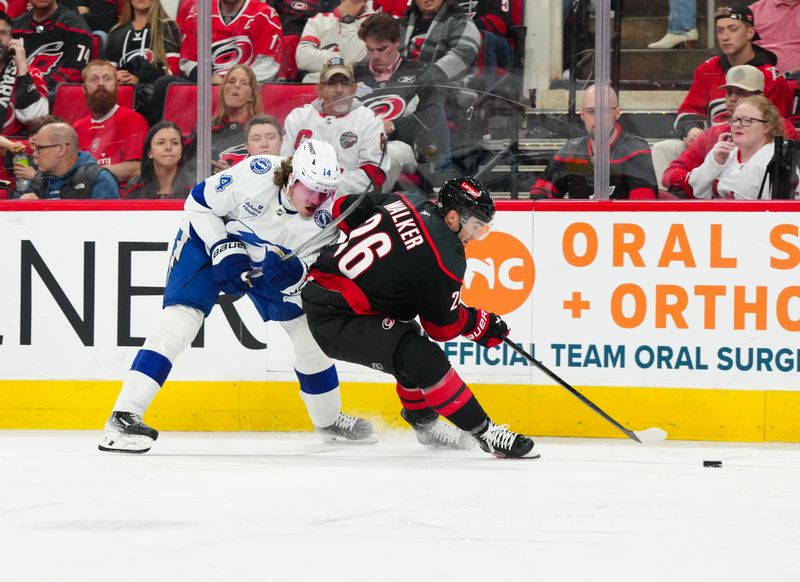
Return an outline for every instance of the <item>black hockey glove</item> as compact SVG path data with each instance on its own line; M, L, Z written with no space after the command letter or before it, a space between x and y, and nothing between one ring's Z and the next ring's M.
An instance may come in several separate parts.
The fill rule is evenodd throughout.
M227 294L240 294L249 290L247 283L242 279L242 275L251 269L251 263L242 242L231 239L224 239L213 246L210 253L212 262L214 280L223 292Z
M496 314L481 309L467 308L466 309L474 319L474 323L470 322L467 326L467 330L462 335L468 339L473 341L484 347L494 347L501 344L506 336L508 336L510 330L506 323Z
M289 249L275 244L276 251L268 251L262 265L264 281L271 288L287 295L297 294L302 289L307 273L307 267L298 257L294 257L287 261L283 261L282 257L290 253Z

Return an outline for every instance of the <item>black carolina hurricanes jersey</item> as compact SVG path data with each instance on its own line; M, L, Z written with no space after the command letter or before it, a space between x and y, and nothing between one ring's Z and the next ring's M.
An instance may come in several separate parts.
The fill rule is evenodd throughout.
M344 242L325 249L311 269L310 275L319 286L339 292L355 313L385 315L401 321L409 321L418 316L424 328L433 339L439 341L449 340L461 333L468 320L468 314L459 301L466 265L464 247L457 235L449 229L431 202L422 197L410 194L394 193L370 195L340 226L349 236ZM338 199L334 209L334 217L344 210L356 197L348 196Z

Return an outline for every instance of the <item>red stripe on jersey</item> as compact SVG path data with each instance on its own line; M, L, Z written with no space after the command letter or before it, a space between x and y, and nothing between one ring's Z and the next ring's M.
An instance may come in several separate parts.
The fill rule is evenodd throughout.
M342 196L335 200L333 204L332 211L332 215L333 219L337 219L342 212L341 208L344 202L347 198L347 196ZM344 220L338 224L338 228L347 235L349 235L351 229L346 223Z
M468 313L462 305L459 310L459 318L454 322L444 326L440 326L426 320L420 316L421 325L429 336L436 341L447 341L452 339L461 334L468 321Z
M373 164L363 164L357 169L364 171L370 179L373 184L376 188L381 188L386 181L386 177L384 172L377 166Z
M299 43L303 43L304 42L312 44L316 47L320 47L320 40L316 37L309 35L307 36L302 36L299 42Z
M468 402L473 398L473 394L453 368L452 367L440 382L429 388L423 390L428 405L441 415L448 417L458 411Z
M409 210L415 215L417 224L418 224L436 258L438 265L445 274L459 283L463 283L463 279L450 272L444 265L442 261L441 256L422 219L414 205L401 193L396 194L401 198L402 198Z
M340 293L344 299L355 313L361 315L375 315L380 314L372 308L367 297L361 289L351 280L344 276L326 273L313 268L309 271L309 280L314 280L321 286L326 289L335 291Z
M408 410L421 410L429 408L423 392L420 388L410 389L405 387L398 383L396 385L396 390L399 397L404 408Z

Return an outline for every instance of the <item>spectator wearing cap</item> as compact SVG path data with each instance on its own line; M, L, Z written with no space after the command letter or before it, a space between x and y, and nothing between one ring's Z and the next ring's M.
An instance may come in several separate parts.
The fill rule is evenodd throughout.
M304 28L295 53L298 69L307 73L302 80L306 83L317 82L321 71L328 60L334 57L341 57L347 64L354 65L366 59L366 49L363 42L358 36L358 31L361 24L369 15L374 13L371 0L343 0L333 11L319 13L308 20Z
M795 78L800 78L800 0L759 0L749 6L754 16L756 24L755 28L761 38L758 42L758 46L773 52L777 57L777 64L781 71Z
M712 126L695 139L683 153L675 160L671 162L661 177L661 183L671 193L679 198L693 198L693 190L689 180L691 171L702 164L708 154L723 134L730 134L730 126L725 123ZM750 65L738 65L730 68L726 76L726 83L721 87L725 92L725 101L728 114L732 115L739 101L751 96L764 94L764 75L759 69ZM786 137L797 140L800 136L788 120L784 120L784 130Z
M385 155L386 137L381 120L357 99L353 68L340 57L332 57L323 67L317 87L318 98L311 103L291 110L284 123L284 138L281 148L281 157L291 157L304 140L313 138L329 143L336 149L340 167L343 172L338 191L347 194L357 194L367 190L381 190L386 182L390 165L389 156Z
M661 176L668 165L682 153L708 126L726 123L728 117L728 111L725 104L725 76L730 67L747 64L758 68L764 76L764 93L776 106L783 117L790 115L793 95L791 88L777 67L777 58L775 54L754 44L759 37L754 27L754 19L751 10L746 7L719 7L715 16L717 38L722 53L707 60L695 70L692 86L678 109L678 115L675 122L675 130L681 139L675 140L666 140L656 143L653 148L653 159L656 175Z

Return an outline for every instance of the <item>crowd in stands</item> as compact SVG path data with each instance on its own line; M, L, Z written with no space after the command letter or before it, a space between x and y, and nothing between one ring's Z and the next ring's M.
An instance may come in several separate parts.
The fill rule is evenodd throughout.
M512 29L509 2L501 0L211 0L211 70L215 107L211 121L212 162L206 174L224 171L247 156L267 153L288 156L308 137L325 140L336 148L344 175L341 186L358 192L365 188L436 187L455 174L452 138L472 98L514 67L516 38ZM198 0L181 0L173 21L158 0L0 0L0 116L4 120L0 150L5 159L0 174L0 198L179 198L187 196L197 174L195 132L170 118L164 107L174 86L196 85L198 74ZM790 31L800 20L800 0L760 0L750 7L720 7L714 17L720 54L698 65L691 88L677 110L676 131L679 138L648 145L646 140L622 129L617 93L609 92L611 199L753 197L751 188L733 185L765 171L775 136L798 137L791 122L797 84L783 74L800 72L800 36ZM532 185L530 198L593 198L595 91L591 86L583 93L580 115L588 135L567 141ZM307 82L311 94L295 109L279 113L263 105L262 93L286 82ZM74 103L74 110L86 112L77 119L55 116L57 88L65 83L81 84L84 103ZM670 20L664 45L679 46L670 35L696 36L694 12L682 19L682 1L670 2Z

